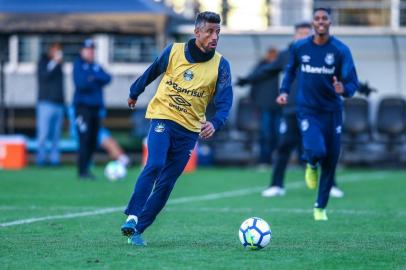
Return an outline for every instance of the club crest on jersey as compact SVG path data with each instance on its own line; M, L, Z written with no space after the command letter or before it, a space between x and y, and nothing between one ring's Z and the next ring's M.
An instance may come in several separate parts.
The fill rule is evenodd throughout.
M160 133L164 132L165 130L165 124L163 123L159 123L155 126L154 130L155 132Z
M194 75L192 71L190 70L186 70L183 74L184 80L189 81L191 81L193 79Z
M301 56L303 64L304 63L308 63L310 61L311 57L308 55L304 55L302 56Z
M332 53L327 53L325 59L326 64L331 65L333 64L335 60L334 58L334 54Z
M306 131L309 127L309 123L307 119L305 119L301 121L301 127L302 131Z

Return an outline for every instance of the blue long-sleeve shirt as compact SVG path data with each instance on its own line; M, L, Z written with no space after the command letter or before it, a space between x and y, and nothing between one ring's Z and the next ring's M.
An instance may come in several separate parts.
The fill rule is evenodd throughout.
M343 97L351 97L359 87L359 84L355 67L350 50L346 45L334 37L330 37L326 44L320 45L315 44L313 41L314 35L293 44L291 48L289 62L285 71L285 75L279 92L289 94L290 86L297 75L298 82L296 101L298 111L308 109L316 111L338 111L342 110L342 97L335 92L333 84L333 77L336 76L338 80L342 82L344 87Z
M231 107L233 98L231 78L230 66L227 60L222 56L219 66L218 75L214 97L214 103L216 110L214 117L210 121L216 130L223 126L228 117L229 111ZM133 99L137 99L139 95L143 92L147 86L159 76L166 71L169 62L169 58L172 47L173 44L169 44L162 52L140 77L131 85L130 90L129 97ZM185 58L191 63L197 63L192 57L186 44L185 49Z
M101 66L95 63L89 63L80 58L75 60L73 70L73 75L75 87L75 91L73 101L73 105L82 105L89 106L104 107L104 103L103 94L102 88L106 85L111 81L111 76L103 70Z

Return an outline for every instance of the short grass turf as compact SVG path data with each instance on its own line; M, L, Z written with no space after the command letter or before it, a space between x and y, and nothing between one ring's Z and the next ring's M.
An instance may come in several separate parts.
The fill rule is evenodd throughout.
M20 171L0 171L0 269L253 269L406 269L406 171L340 169L337 179L340 186L345 192L345 198L330 200L328 211L329 219L326 223L312 221L312 207L316 192L305 189L302 169L289 169L287 176L287 196L275 198L262 198L259 192L268 185L271 172L237 168L220 168L200 169L196 172L182 175L179 179L168 204L151 227L143 235L149 245L145 248L139 248L129 245L119 230L125 218L122 212L130 196L140 168L131 168L125 181L110 183L104 178L102 167L96 168L97 182L77 181L75 167L64 167L55 169L29 167ZM238 241L238 229L243 220L252 216L261 217L270 223L272 231L271 244L262 251L246 251Z

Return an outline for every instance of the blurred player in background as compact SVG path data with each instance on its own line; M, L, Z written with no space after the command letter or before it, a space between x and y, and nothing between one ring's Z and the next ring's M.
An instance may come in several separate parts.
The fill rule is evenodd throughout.
M97 138L100 126L100 111L104 108L103 87L111 81L111 77L99 64L95 62L95 42L91 39L86 39L80 52L80 57L74 61L73 74L75 89L73 103L75 110L75 122L79 136L78 171L79 179L85 180L88 179L90 180L96 178L90 171L90 166L93 154L97 146Z
M38 146L36 161L37 165L41 166L49 164L55 166L60 164L60 158L59 143L63 120L64 114L64 84L62 67L63 55L62 46L58 43L54 43L49 46L47 53L42 56L38 64L37 69L38 95L37 113L36 122ZM47 157L47 141L51 142L49 157Z
M279 92L279 76L265 76L259 80L254 79L258 73L265 67L273 63L278 56L278 52L276 48L270 47L263 58L258 62L248 76L238 79L237 85L242 86L249 84L251 85L250 93L250 97L256 108L260 113L260 127L258 144L259 142L260 151L258 163L260 168L269 166L272 162L272 155L277 146L279 134L278 133L278 128L280 123L281 111L281 107L275 102Z
M145 72L131 86L128 102L129 108L134 108L138 97L152 81L162 74L162 78L155 95L149 104L146 115L151 121L147 144L148 150L148 157L147 162L136 183L135 188L125 212L128 217L121 229L122 233L129 238L128 243L138 246L146 246L141 235L153 222L166 203L175 184L185 167L194 148L199 136L204 139L210 138L226 121L232 104L232 91L230 67L228 61L216 51L220 33L220 16L212 12L202 12L197 15L195 23L195 38L185 43L175 43L166 47L161 54ZM216 111L215 116L207 122L205 116L206 107L213 98Z
M307 163L305 178L308 187L314 189L318 186L318 194L314 209L314 220L327 220L326 209L329 197L329 193L334 181L336 168L340 150L340 138L342 126L342 97L351 97L359 87L355 66L349 48L335 37L329 35L329 30L331 23L330 9L316 8L313 14L313 22L314 34L293 44L288 64L277 101L280 105L287 105L292 82L296 76L298 85L296 97L297 110L302 136L303 156ZM321 173L319 180L318 169L320 165Z

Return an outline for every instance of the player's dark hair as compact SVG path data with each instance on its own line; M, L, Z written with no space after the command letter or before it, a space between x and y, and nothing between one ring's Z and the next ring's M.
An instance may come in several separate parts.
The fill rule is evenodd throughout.
M331 8L327 7L318 7L313 10L313 14L314 14L318 11L324 11L329 15L331 15Z
M208 11L206 11L198 14L197 14L195 22L195 26L196 28L200 27L206 23L206 22L213 23L218 23L218 25L221 21L220 15L216 13Z
M296 30L300 28L307 28L311 29L312 27L310 23L308 22L301 22L299 23L298 23L294 25L294 29Z

